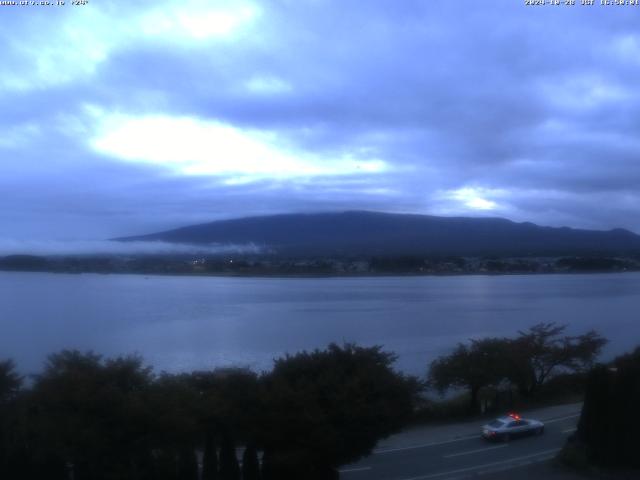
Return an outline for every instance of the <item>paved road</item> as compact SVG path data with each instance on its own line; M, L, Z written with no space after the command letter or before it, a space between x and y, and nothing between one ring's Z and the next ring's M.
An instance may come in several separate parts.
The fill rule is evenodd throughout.
M579 417L580 404L558 408L546 409L528 413L522 416L542 419L546 426L544 435L519 438L506 443L494 443L488 442L480 437L477 423L460 424L450 431L456 435L447 437L443 428L434 436L428 428L404 437L413 440L409 444L399 436L394 447L393 443L384 445L370 456L355 464L343 467L341 471L341 480L449 480L493 473L548 460L556 455L565 442L569 434L573 432ZM423 443L415 442L422 436Z

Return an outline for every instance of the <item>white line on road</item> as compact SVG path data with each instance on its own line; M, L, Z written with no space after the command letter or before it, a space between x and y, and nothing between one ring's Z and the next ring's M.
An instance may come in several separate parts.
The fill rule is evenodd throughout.
M368 467L362 467L343 469L339 470L339 473L344 473L355 472L366 471L371 470L371 467L367 466Z
M445 458L452 458L467 455L478 453L486 451L491 450L502 448L505 448L509 446L508 444L505 444L501 445L472 450L456 453L442 456Z
M401 451L408 450L417 449L447 444L468 440L476 438L480 438L480 435L474 434L472 435L468 435L457 438L439 442L434 442L403 447L375 450L372 454L383 454Z
M562 430L562 433L571 433L577 430L577 428L575 427L571 427L573 428L569 428Z
M527 455L490 463L454 470L416 477L407 478L402 480L424 480L467 472L479 469L484 469L489 467L517 462L540 456L554 454L561 450L559 447L555 449L547 450Z
M557 418L550 420L545 421L544 423L546 424L558 422L572 418L575 418L580 416L580 413L576 413L578 414L574 414L563 417Z

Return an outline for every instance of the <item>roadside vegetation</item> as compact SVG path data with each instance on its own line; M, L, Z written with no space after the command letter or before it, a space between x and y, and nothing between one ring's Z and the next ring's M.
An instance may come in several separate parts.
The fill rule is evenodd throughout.
M355 461L371 452L378 441L415 421L451 419L455 414L471 415L511 407L518 402L550 397L548 392L566 389L582 393L585 377L606 341L594 331L577 336L564 335L565 327L543 322L512 338L484 338L457 345L451 353L431 362L426 381L394 371L395 355L380 348L330 344L326 349L289 355L275 360L272 370L258 374L242 367L180 373L156 373L137 356L105 358L94 353L65 350L49 356L41 372L25 380L11 361L0 361L0 478L66 480L328 480L338 478L338 467ZM466 392L464 396L433 403L424 392L452 390Z
M640 346L631 353L617 357L611 364L598 366L590 372L587 381L584 404L577 430L567 443L560 455L560 459L569 466L583 470L600 473L602 468L615 471L632 469L634 474L625 478L640 478L640 455L638 455L640 424L638 409L640 402Z
M437 405L426 405L422 417L429 420L429 408L433 416L472 415L525 405L550 402L582 395L586 374L593 365L607 341L594 330L578 336L565 335L566 326L549 323L540 323L524 331L514 338L487 338L471 340L467 343L460 343L452 352L433 361L429 366L428 386L441 393L452 390L464 393Z
M239 480L338 479L337 467L369 453L379 439L397 431L411 418L420 383L391 369L395 356L376 347L363 348L352 345L330 345L327 349L301 353L276 360L273 370L261 375L242 369L227 369L176 374L156 374L137 357L104 358L93 353L63 351L50 356L42 372L26 388L12 361L0 363L0 478L12 479L83 480Z

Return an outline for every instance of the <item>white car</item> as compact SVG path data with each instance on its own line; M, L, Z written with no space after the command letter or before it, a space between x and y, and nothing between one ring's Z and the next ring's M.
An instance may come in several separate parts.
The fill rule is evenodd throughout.
M482 436L489 440L509 441L510 439L527 435L539 435L544 433L544 423L537 420L521 418L518 414L512 413L506 416L498 418L490 422L482 427Z

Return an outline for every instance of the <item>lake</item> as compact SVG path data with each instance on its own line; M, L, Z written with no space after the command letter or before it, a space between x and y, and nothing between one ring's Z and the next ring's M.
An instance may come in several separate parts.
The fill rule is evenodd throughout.
M466 339L487 336L512 336L536 323L554 321L568 325L568 333L582 333L593 327L611 341L604 351L606 359L640 344L640 273L567 275L315 278L250 278L24 273L0 272L0 358L13 357L22 372L38 372L47 354L66 348L89 349L107 355L139 353L158 370L177 371L235 365L260 370L271 368L273 357L326 345L331 342L354 342L366 346L379 344L399 355L397 367L409 373L424 374L429 362Z

